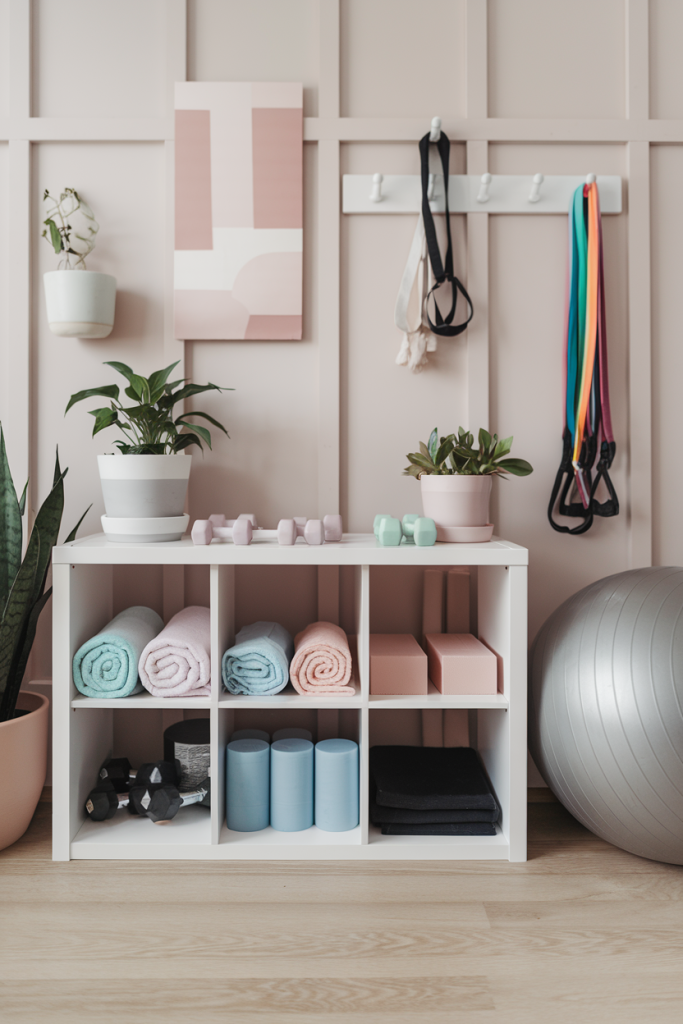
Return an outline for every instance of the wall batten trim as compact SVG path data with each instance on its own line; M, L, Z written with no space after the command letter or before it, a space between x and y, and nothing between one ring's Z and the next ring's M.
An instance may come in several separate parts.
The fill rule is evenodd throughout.
M628 382L629 396L629 487L630 527L628 560L630 568L652 565L652 407L650 255L651 247L650 212L650 147L645 141L628 145L629 208L628 227L628 308L629 330Z
M25 536L32 525L32 517L34 487L30 470L31 398L30 351L31 311L31 247L32 229L31 206L31 143L16 141L8 145L9 170L8 177L9 193L12 198L8 212L8 237L12 239L12 258L9 263L7 300L8 310L8 340L5 363L6 373L5 399L6 405L3 426L7 436L7 448L15 486L20 492L28 478L29 482L26 507Z
M318 343L319 347L318 390L318 506L319 516L340 512L340 320L340 183L341 175L339 142L334 139L320 141L318 145ZM340 111L340 19L339 0L319 0L319 107L322 116L338 119Z

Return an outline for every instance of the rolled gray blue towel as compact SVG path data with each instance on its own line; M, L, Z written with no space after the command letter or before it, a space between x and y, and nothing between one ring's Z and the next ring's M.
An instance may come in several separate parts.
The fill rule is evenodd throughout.
M277 623L260 621L244 627L238 633L235 644L224 653L222 661L222 675L224 686L230 693L259 696L277 695L289 682L289 668L294 652L294 640L286 629Z

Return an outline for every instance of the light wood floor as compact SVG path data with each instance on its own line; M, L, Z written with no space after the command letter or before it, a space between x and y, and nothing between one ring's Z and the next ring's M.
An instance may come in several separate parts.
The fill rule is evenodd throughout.
M4 1024L191 1024L366 1023L543 1024L631 1022L665 1024L683 1022L683 869L649 862L622 852L591 836L555 802L531 802L528 864L462 862L369 864L76 862L53 864L50 859L50 804L43 801L25 838L0 855L0 1021Z

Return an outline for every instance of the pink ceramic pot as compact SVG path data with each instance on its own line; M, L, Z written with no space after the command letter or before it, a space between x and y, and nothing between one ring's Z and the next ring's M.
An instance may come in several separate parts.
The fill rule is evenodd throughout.
M38 803L45 782L47 765L48 717L49 699L37 693L21 692L18 699L17 708L31 713L0 724L0 777L2 781L0 788L0 851L16 842L27 830Z
M492 476L431 475L421 475L420 480L424 515L434 520L436 527L483 527L489 523L489 504L492 485Z

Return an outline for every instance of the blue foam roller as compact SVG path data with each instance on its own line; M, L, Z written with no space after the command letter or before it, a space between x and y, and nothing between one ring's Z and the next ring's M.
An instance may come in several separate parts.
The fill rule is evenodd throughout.
M358 745L354 741L336 738L323 740L317 743L315 749L315 825L324 831L337 832L345 831L355 828L359 823L359 756Z
M270 769L270 745L261 739L241 739L228 743L226 761L226 814L228 828L235 831L250 832L261 830L269 825Z
M289 738L275 741L271 747L271 755L270 818L272 827L278 831L291 832L305 830L313 825L314 807L314 747L311 741L299 738Z
M272 737L272 741L275 742L281 739L298 738L313 741L312 733L307 729L295 727L288 727L280 729L273 733Z
M245 739L260 739L270 744L270 734L264 730L258 729L246 729L237 730L230 736L230 742Z

